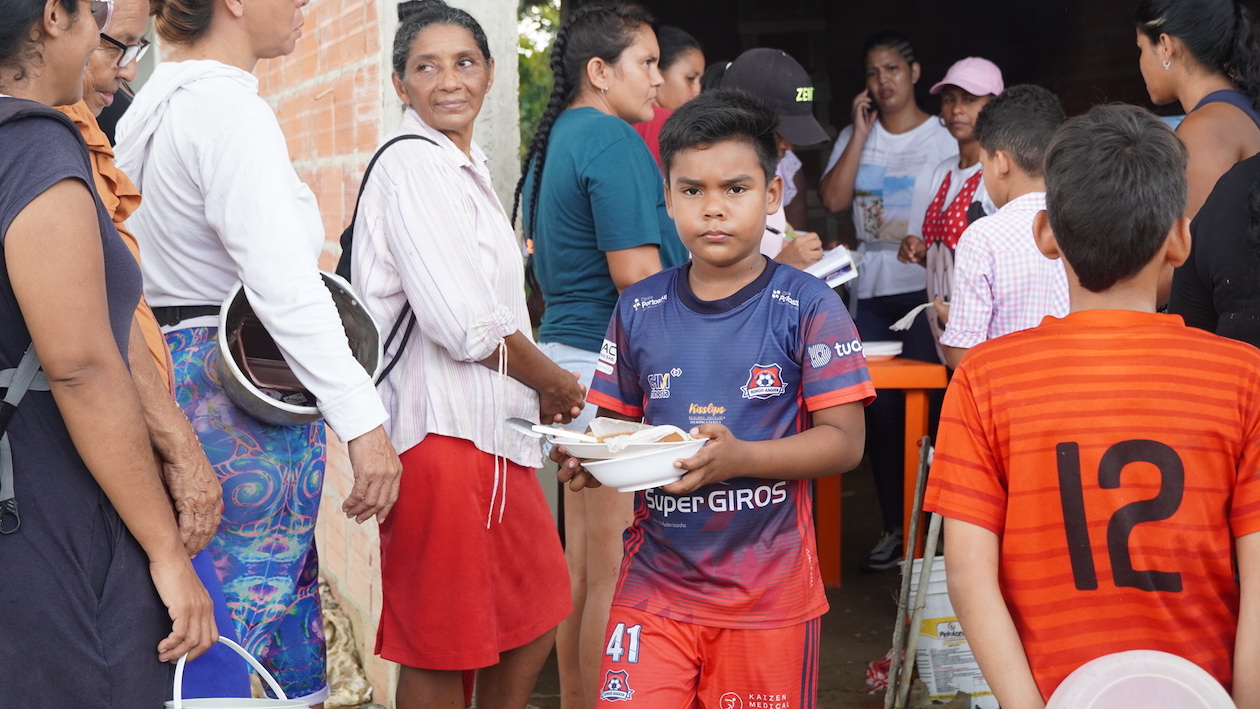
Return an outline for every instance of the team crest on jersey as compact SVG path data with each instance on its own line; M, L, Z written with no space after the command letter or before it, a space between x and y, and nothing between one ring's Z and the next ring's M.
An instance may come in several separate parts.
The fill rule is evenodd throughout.
M600 699L604 701L630 701L634 691L629 687L627 670L607 670L600 693Z
M720 697L719 702L720 709L743 709L744 704L742 698L737 694L733 692L727 692Z
M787 388L782 376L782 368L777 363L768 365L756 364L751 367L748 383L741 388L743 397L747 399L759 399L763 400L784 394Z

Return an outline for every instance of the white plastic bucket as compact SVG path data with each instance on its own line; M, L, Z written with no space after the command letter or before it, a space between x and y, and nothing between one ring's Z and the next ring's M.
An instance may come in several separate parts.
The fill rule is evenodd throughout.
M919 633L916 655L916 666L933 702L949 702L959 690L971 694L971 709L998 709L998 703L978 667L948 597L944 557L937 557L932 567L926 598L918 627L910 630ZM911 589L917 588L923 559L913 561Z
M165 703L165 709L307 709L308 705L304 701L288 700L276 681L257 660L239 645L231 640L220 636L218 642L229 647L246 660L267 684L278 698L202 698L182 700L182 681L187 655L182 656L177 663L174 682L174 699Z

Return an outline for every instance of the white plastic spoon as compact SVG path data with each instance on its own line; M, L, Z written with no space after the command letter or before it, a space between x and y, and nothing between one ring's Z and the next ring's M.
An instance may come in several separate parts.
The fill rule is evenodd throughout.
M599 443L597 438L579 432L557 427L543 426L521 418L509 418L505 422L515 430L535 438L539 438L543 435L549 435L560 438L565 438L584 443Z

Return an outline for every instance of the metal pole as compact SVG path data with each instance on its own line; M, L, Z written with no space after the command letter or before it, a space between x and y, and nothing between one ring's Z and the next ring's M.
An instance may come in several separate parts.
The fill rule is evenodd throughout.
M902 665L902 653L906 630L906 617L910 592L912 563L916 555L920 514L914 514L911 519L909 533L903 544L903 573L897 608L898 614L894 629L892 655L884 704L884 709L893 709L896 695L895 688L898 684L898 673ZM924 436L920 442L919 461L913 503L913 510L921 511L929 465L930 437Z
M910 624L910 632L906 650L906 658L897 693L897 700L893 706L904 709L908 697L910 680L914 668L919 634L917 627L921 620L931 573L935 560L937 543L939 538L942 520L941 515L933 513L930 520L924 552L924 558L921 568Z

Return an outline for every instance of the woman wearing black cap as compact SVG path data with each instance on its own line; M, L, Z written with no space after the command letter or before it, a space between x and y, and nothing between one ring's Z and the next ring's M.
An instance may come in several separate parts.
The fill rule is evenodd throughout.
M829 137L813 115L814 86L808 74L798 62L781 50L770 48L756 48L745 52L727 67L721 81L721 87L745 90L770 103L780 115L780 122L776 134L780 160L796 146L811 146L827 141ZM778 261L803 269L822 259L821 239L814 232L798 233L792 230L782 208L778 211L767 219L767 230L762 243L762 253ZM785 184L791 180L785 176Z

